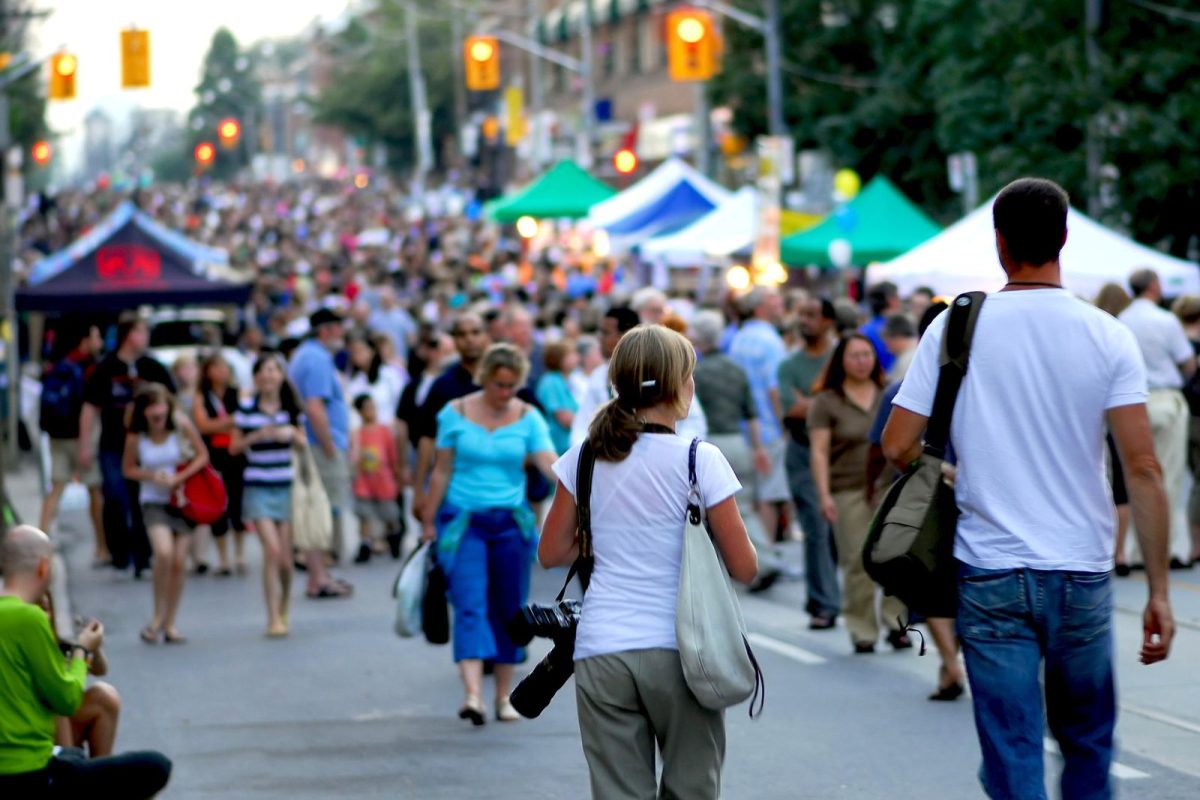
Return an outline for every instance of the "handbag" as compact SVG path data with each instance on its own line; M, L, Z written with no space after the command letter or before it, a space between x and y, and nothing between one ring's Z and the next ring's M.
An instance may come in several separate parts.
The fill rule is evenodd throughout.
M328 551L333 545L333 523L331 506L318 472L310 447L293 447L296 464L291 496L291 520L295 547L302 551Z
M752 719L761 714L765 700L765 681L746 635L746 627L731 580L720 558L708 528L705 505L699 488L696 470L697 451L700 442L698 438L692 441L689 453L689 493L684 532L676 617L676 638L686 683L700 704L708 709L721 710L751 699L749 714Z
M424 563L425 575L425 588L421 605L422 629L428 644L443 645L450 642L450 626L447 594L449 589L447 577L437 560L436 549L431 547L428 552Z
M170 505L175 508L193 525L208 525L220 520L226 513L228 506L228 494L222 477L210 463L188 478L171 496ZM183 415L177 415L175 434L183 463L176 464L176 473L184 471L197 454L188 434L191 424Z
M403 638L410 638L421 634L423 629L423 607L427 581L427 561L431 547L431 542L425 542L410 554L404 563L393 586L392 596L397 601L393 628L396 634Z
M979 291L959 295L952 304L941 345L939 377L921 456L887 492L870 525L863 551L864 570L888 594L898 597L912 613L936 617L955 617L957 600L956 569L953 551L959 513L953 488L945 482L942 470L956 398L967 370L971 343L978 316L987 295Z

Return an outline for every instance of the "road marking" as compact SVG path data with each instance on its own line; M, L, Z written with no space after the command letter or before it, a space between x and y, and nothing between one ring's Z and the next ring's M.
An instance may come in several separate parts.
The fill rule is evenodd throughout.
M825 658L806 650L763 634L755 633L749 633L748 638L751 643L806 665L818 665L826 662Z
M1114 777L1124 780L1134 780L1151 778L1150 774L1117 762L1113 762L1110 768L1110 772ZM1055 740L1049 737L1044 737L1044 748L1045 752L1055 755L1061 755L1060 750Z
M1200 724L1193 723L1161 712L1137 706L1122 704L1120 710L1178 728L1188 732L1200 734Z

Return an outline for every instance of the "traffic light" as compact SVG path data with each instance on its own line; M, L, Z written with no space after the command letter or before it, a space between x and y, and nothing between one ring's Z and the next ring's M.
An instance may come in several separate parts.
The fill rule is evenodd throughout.
M150 86L150 47L148 31L143 30L130 29L121 31L122 80L122 88L142 88Z
M218 134L222 145L227 148L230 148L236 144L241 132L240 123L233 117L222 119L218 126Z
M472 91L487 91L499 88L501 75L500 64L500 51L497 38L489 36L470 36L465 39L464 46L465 75L467 88Z
M638 168L639 162L637 155L632 149L625 147L615 152L613 159L613 165L618 174L623 175L628 175L634 172Z
M74 99L76 95L75 80L77 69L77 58L71 53L55 53L50 60L49 100L67 100Z
M669 75L671 80L680 82L707 81L719 71L721 44L712 16L706 11L685 8L673 11L667 17L667 42Z
M202 142L197 144L194 150L194 156L198 167L201 169L207 168L214 160L216 153L215 147L210 142Z
M40 167L44 167L50 162L52 154L52 149L50 144L44 140L40 140L33 145L31 152L33 161Z

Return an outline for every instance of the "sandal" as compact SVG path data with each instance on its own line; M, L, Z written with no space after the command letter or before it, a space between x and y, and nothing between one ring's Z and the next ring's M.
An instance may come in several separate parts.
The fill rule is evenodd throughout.
M522 717L514 708L508 698L497 701L496 707L496 717L497 721L509 723L519 721Z
M148 644L158 644L160 630L152 625L148 625L142 629L139 635L142 641Z
M281 621L279 624L269 626L266 632L266 637L276 639L288 637L289 630L286 622Z
M486 718L482 701L479 697L469 696L464 704L460 709L458 713L459 719L468 720L475 726L483 726L486 722Z
M179 633L178 631L170 632L172 631L163 631L163 638L165 643L175 645L183 644L187 642L187 638Z
M347 598L352 592L337 582L330 582L320 587L317 592L306 592L306 596L311 599Z

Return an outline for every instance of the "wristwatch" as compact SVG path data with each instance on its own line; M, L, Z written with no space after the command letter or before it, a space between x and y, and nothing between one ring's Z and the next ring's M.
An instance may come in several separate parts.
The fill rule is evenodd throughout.
M74 644L70 651L70 655L73 659L77 651L82 651L84 660L87 661L91 659L91 651L79 644Z

